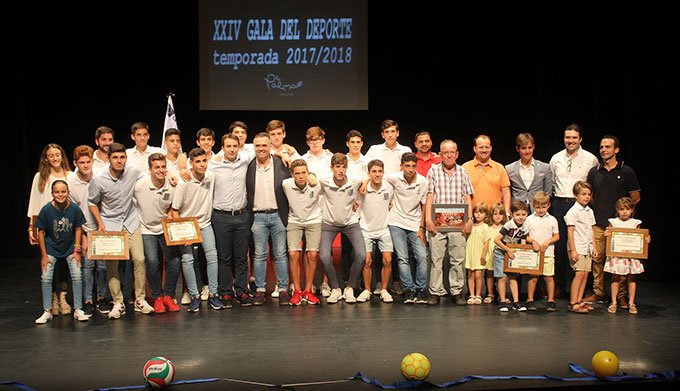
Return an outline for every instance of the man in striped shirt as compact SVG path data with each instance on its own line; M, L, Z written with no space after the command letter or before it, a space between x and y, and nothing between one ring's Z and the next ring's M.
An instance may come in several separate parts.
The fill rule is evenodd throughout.
M439 303L439 297L446 294L443 283L443 271L442 266L445 253L448 248L450 266L449 275L450 290L457 305L465 305L466 301L462 294L462 290L465 280L464 266L465 250L465 240L463 233L471 231L472 220L467 221L463 232L437 232L432 216L432 204L467 204L468 210L468 216L472 217L471 196L474 192L470 179L466 170L456 163L458 152L457 144L451 140L444 140L440 145L440 155L442 162L431 167L427 177L429 185L425 210L425 218L426 228L429 233L428 240L431 252L431 261L428 304L434 305Z

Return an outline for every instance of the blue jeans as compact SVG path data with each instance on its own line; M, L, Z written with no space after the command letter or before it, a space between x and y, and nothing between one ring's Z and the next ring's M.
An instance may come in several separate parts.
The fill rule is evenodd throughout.
M57 258L50 255L46 255L52 263L47 263L45 269L41 274L41 284L43 305L43 309L47 311L52 310L52 281ZM74 301L74 309L82 309L82 300L83 294L82 289L81 268L73 258L70 256L66 258L71 276Z
M142 234L145 257L146 273L153 299L165 296L175 297L177 281L179 276L180 262L180 255L176 246L167 247L163 234L156 235L150 234ZM166 272L165 279L165 286L161 287L162 283L161 260L159 256L159 245L162 252L165 256L165 268Z
M428 270L427 251L420 239L416 238L417 232L404 229L393 225L388 226L391 235L396 255L397 256L400 279L405 290L425 289L427 284L427 274ZM415 274L415 287L413 282L409 257L408 242L410 243L415 260L416 273Z
M87 259L87 255L83 253L82 268L83 300L85 302L93 302L93 289L95 280L96 280L97 292L97 298L102 297L106 297L108 294L108 285L106 275L106 260L93 260Z
M258 292L265 292L266 263L268 254L268 240L271 235L272 241L272 250L275 260L276 269L279 289L285 291L288 284L288 260L286 243L287 237L286 227L284 226L278 213L264 213L254 212L254 219L251 227L255 248L253 266L255 277L256 286Z
M210 295L217 294L218 284L218 258L214 233L212 225L209 225L204 228L200 228L203 241L200 246L203 250L206 259L209 290ZM194 266L193 248L190 244L189 246L176 246L181 254L181 258L182 268L190 295L194 297L199 295L197 287L196 276Z
M211 218L212 227L214 231L218 257L218 282L223 294L231 295L235 293L238 298L245 292L247 280L248 270L247 257L250 234L250 220L247 210L240 214L234 214L227 212L214 209ZM232 277L232 262L234 266L234 277Z

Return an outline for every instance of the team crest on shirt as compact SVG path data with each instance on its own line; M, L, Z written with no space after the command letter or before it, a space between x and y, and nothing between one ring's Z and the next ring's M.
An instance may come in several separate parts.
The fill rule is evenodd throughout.
M353 195L353 189L349 189L348 191L348 195L351 196Z
M389 199L389 195L388 193L384 193L383 196L383 200L386 201Z
M314 198L314 191L311 191L309 194L309 198Z
M169 193L164 193L162 198L164 202L165 201L168 201L169 199Z

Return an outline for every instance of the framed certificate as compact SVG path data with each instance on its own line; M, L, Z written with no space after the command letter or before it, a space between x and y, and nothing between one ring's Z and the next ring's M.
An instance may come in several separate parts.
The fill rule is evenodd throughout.
M648 229L619 228L609 227L606 229L612 234L606 238L606 256L643 259L648 259L648 244L646 239L649 235Z
M198 221L196 217L184 218L166 219L161 221L162 222L165 239L168 246L193 244L202 242L202 237Z
M524 244L506 244L506 246L514 250L515 254L515 258L511 260L506 252L503 272L517 273L535 275L543 275L544 259L544 251L536 252L534 251L532 245Z
M462 231L468 218L468 204L432 204L432 215L431 217L437 231L440 232L451 232Z
M124 231L87 231L88 249L88 259L97 260L129 260L129 252L128 233Z

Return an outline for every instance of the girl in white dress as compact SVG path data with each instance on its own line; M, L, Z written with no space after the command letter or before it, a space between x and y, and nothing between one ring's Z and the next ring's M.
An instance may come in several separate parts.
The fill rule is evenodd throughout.
M612 303L608 308L608 313L616 313L617 309L617 293L622 279L626 279L628 283L629 297L629 313L634 315L638 313L635 303L636 285L636 280L635 276L645 271L641 260L615 257L607 257L605 264L604 271L612 274L611 287ZM633 218L635 205L630 197L623 197L618 200L616 204L616 209L618 217L609 219L610 227L619 228L640 228L641 220ZM607 229L604 236L610 236L611 232ZM645 240L649 243L651 237L647 236Z

